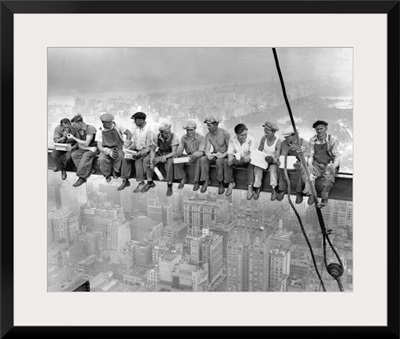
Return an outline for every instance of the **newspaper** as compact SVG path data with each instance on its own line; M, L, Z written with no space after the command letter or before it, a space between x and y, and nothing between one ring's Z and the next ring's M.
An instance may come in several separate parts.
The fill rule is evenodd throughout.
M287 156L287 164L286 168L289 169L294 169L294 165L297 161L297 160L296 156L292 156L294 155L290 156ZM280 162L280 168L284 168L285 155L281 155L279 160Z
M265 161L265 157L267 156L265 153L258 150L255 150L251 153L250 158L251 156L251 161L250 163L255 166L265 169L269 168L268 167L268 163Z
M133 150L125 149L124 150L124 158L127 159L134 159L134 157L132 157L138 153L138 152Z

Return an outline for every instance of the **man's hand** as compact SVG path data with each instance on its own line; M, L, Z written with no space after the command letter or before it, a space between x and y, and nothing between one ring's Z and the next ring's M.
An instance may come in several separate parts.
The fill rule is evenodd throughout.
M114 149L112 149L109 154L109 155L112 159L116 159L118 156L118 150Z
M280 160L278 160L278 159L274 161L274 164L279 167L281 165Z
M214 154L208 154L207 156L208 160L213 160L214 158Z
M97 148L93 146L94 147L90 147L89 150L90 151L94 153L97 151Z
M299 153L304 153L304 152L306 148L304 146L300 146L297 150L296 148L296 152Z
M219 153L215 153L217 154L215 155L217 159L223 158L224 157L222 153L218 152Z
M326 168L326 172L329 172L333 174L335 171L335 166L332 164L328 164Z
M302 166L300 162L295 162L297 163L294 163L293 167L298 170L301 169Z
M274 158L271 156L267 156L266 155L265 160L269 165L273 163L274 162Z
M197 156L196 158L192 153L191 155L189 155L190 160L189 160L188 164L192 164L197 160Z
M250 154L246 156L242 159L244 159L244 163L250 163L251 162L251 158Z
M75 141L75 138L72 134L68 133L67 136L68 139L74 139Z

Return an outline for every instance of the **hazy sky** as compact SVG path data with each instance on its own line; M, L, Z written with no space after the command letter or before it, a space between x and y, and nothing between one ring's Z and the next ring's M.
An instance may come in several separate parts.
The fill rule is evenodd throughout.
M230 85L236 82L240 84L278 80L276 68L271 48L48 48L48 84L49 94L59 95L70 94L77 91L88 92L121 91L158 91L172 89L188 89L200 86ZM352 48L278 48L277 51L281 68L285 82L295 80L314 81L328 76L342 82L345 87L352 83Z

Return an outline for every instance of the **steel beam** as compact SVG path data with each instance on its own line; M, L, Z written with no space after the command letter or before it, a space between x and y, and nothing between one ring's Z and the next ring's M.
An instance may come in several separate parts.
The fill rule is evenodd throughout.
M347 174L339 173L334 185L330 192L329 197L331 199L348 201L352 201L352 193L353 189L352 180L352 174ZM245 169L235 168L233 172L235 179L236 185L235 189L247 190L247 174ZM288 174L291 184L291 193L295 195L297 176L295 170L288 170ZM194 172L195 166L186 164L184 167L190 185L193 184ZM210 168L210 178L212 182L211 186L218 187L216 168L213 164ZM269 172L264 172L262 191L271 192L271 187L269 184ZM50 170L54 168L54 163L51 157L51 151L49 148L48 153L48 169ZM95 175L102 175L98 165L97 156L94 161ZM67 169L69 172L76 172L76 168L71 160ZM316 188L319 197L321 190L321 181L319 178L316 182ZM134 166L130 177L135 178ZM154 176L154 180L158 180L156 176Z

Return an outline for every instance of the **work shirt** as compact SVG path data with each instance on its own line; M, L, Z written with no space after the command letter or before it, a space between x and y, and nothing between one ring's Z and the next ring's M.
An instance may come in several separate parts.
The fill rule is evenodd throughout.
M73 139L67 139L66 135L64 138L64 132L66 129L60 125L59 125L55 127L53 139L54 143L75 143ZM74 128L70 127L69 131L67 131L69 133L73 135L75 135L76 131Z
M177 150L177 154L181 155L183 153L184 149L188 155L190 155L198 151L204 152L205 146L205 137L195 131L193 139L190 139L186 134L182 136Z
M81 140L86 140L87 135L94 135L92 140L88 146L91 147L97 147L96 136L97 131L95 127L87 124L83 124L83 129L78 129L75 134L75 137Z
M139 151L148 147L151 146L153 141L154 135L153 131L151 130L148 124L145 125L145 126L141 128L135 125L132 132L132 146L129 148L131 149Z
M241 157L244 157L250 154L255 148L255 141L253 137L249 135L247 137L243 144L240 144L240 143L236 135L230 139L229 142L228 151L228 155L233 155L239 152Z
M164 155L172 152L172 147L174 146L178 146L179 144L179 139L176 135L175 133L170 133L169 138L165 139L163 138L161 132L154 137L152 145L159 148L159 153Z
M310 139L309 144L310 142L310 156L314 158L315 150L314 145L320 145L327 144L327 151L331 156L333 159L333 163L335 167L336 167L340 165L340 160L339 144L338 139L328 134L326 134L326 136L324 140L319 140L317 136L318 135L316 135Z

